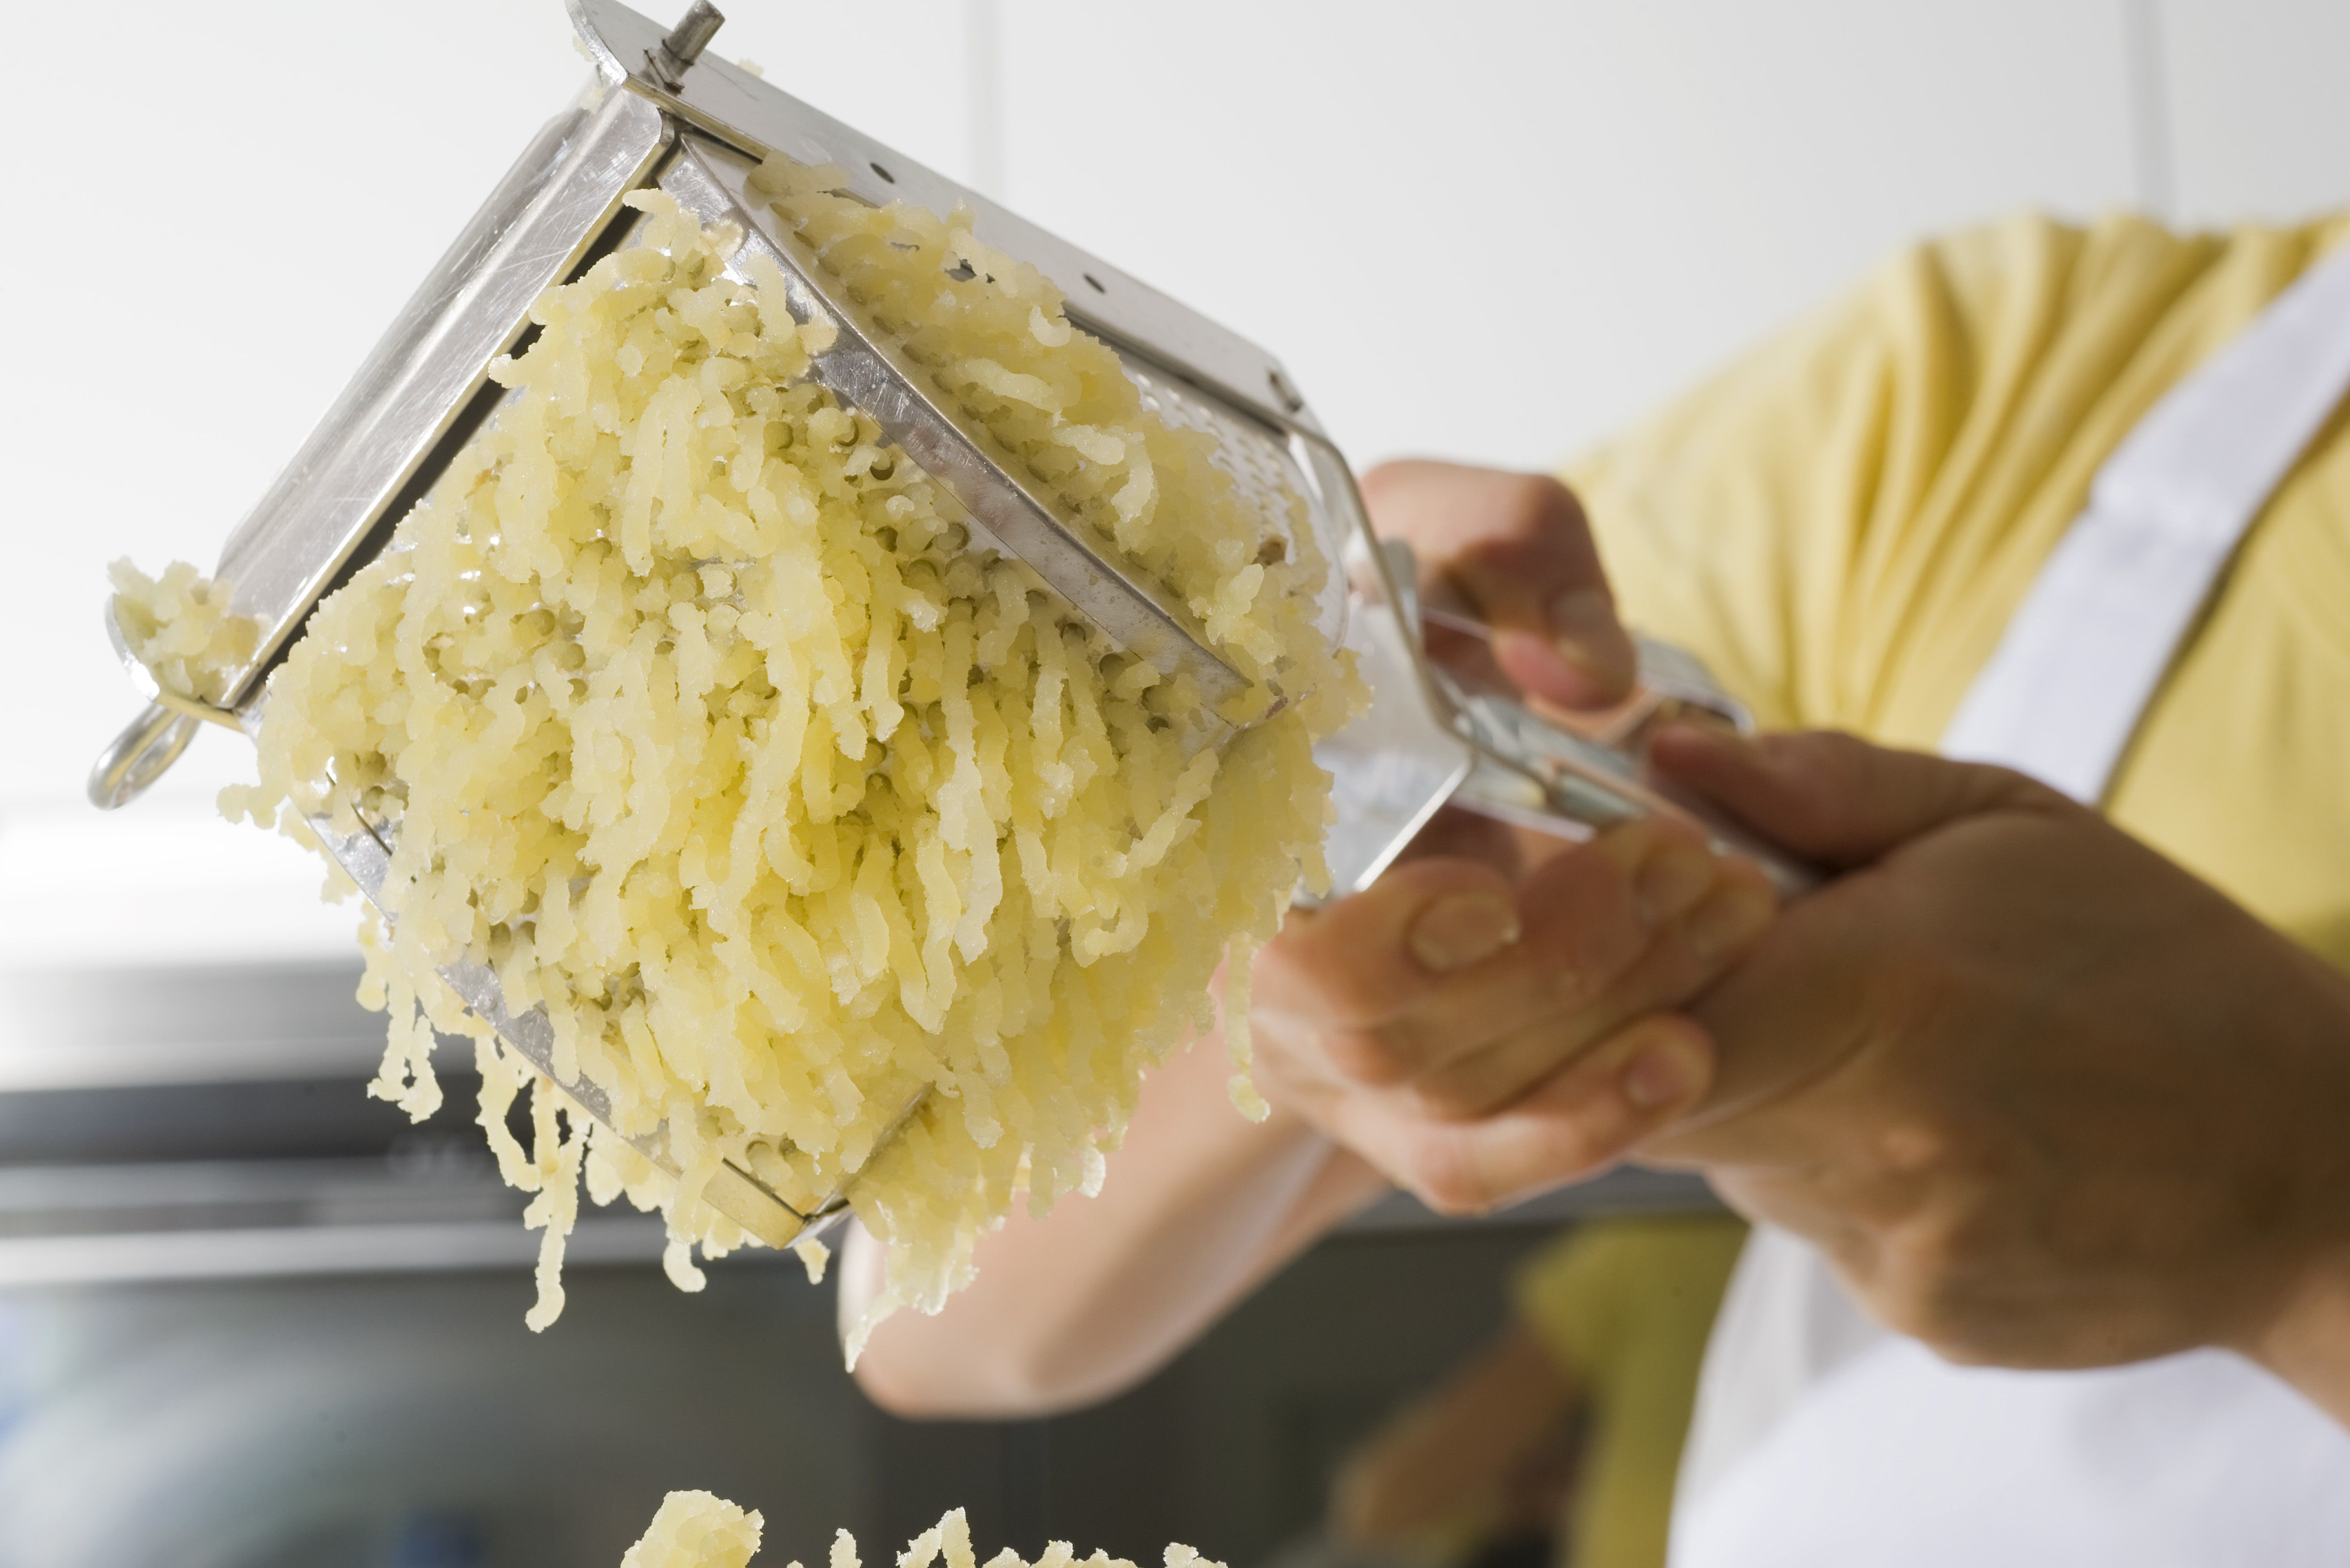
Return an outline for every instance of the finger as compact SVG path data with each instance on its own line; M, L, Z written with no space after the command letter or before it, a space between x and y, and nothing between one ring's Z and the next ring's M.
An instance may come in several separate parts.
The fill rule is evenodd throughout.
M1724 880L1760 881L1751 869L1711 855L1693 829L1660 818L1625 825L1536 868L1519 890L1515 908L1524 927L1519 940L1481 960L1452 939L1457 893L1449 889L1402 927L1406 950L1378 953L1379 934L1358 921L1343 929L1318 927L1271 984L1258 981L1256 1012L1269 1021L1292 1024L1291 1036L1321 1036L1323 1054L1338 1075L1381 1086L1411 1082L1543 1021L1551 1023L1545 1061L1533 1042L1512 1059L1516 1082L1478 1090L1478 1103L1453 1107L1469 1115L1518 1095L1570 1054L1636 1010L1605 1005L1622 975L1639 964L1658 934L1690 914ZM1448 968L1430 960L1431 927L1440 956L1455 960ZM1430 974L1430 982L1415 990L1406 984L1415 971Z
M2063 797L2012 771L1873 745L1848 735L1821 731L1746 738L1711 725L1676 723L1660 728L1651 743L1651 762L1670 778L1711 798L1764 837L1806 857L1840 867L1868 863L1906 841L1965 815L2002 807L2055 807Z
M1708 1163L1798 1163L1846 1133L1827 1112L1834 1096L1819 1092L1841 1073L1861 1068L1876 1017L1896 1003L1901 980L1887 974L1877 937L1890 919L1874 872L1864 872L1787 907L1738 962L1688 1006L1721 1044L1721 1058L1709 1099L1659 1142L1660 1155Z
M1332 1106L1332 1134L1441 1213L1482 1212L1607 1168L1702 1096L1712 1071L1713 1049L1704 1031L1686 1017L1665 1013L1640 1020L1566 1066L1516 1103L1494 1116L1467 1122L1436 1120L1419 1114L1397 1096L1357 1096Z
M1515 894L1523 930L1519 941L1490 961L1453 971L1377 1028L1388 1044L1418 1073L1474 1052L1540 1020L1586 1008L1638 960L1658 928L1683 914L1710 889L1721 864L1693 834L1657 818L1631 823L1544 863L1526 878Z
M1524 690L1571 707L1602 707L1623 700L1637 677L1637 653L1619 620L1585 514L1571 491L1547 476L1416 460L1382 464L1364 475L1360 487L1378 531L1409 541L1432 580L1456 589L1495 631L1493 653L1506 673Z
M1292 919L1254 961L1253 1007L1338 1027L1368 1027L1393 1018L1436 988L1442 977L1473 967L1515 944L1523 933L1513 890L1506 878L1492 867L1469 859L1432 857L1398 864L1361 894L1333 902L1303 921Z
M1761 936L1776 911L1772 890L1759 870L1742 861L1720 861L1718 875L1697 906L1655 933L1648 947L1627 969L1578 1007L1554 1012L1481 1048L1442 1062L1414 1081L1413 1091L1430 1115L1460 1118L1489 1115L1510 1103L1562 1064L1643 1015L1684 1005L1716 978Z

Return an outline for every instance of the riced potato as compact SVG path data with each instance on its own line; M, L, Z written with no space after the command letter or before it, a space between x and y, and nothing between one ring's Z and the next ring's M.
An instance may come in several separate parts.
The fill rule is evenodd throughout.
M675 1490L667 1494L643 1536L623 1556L620 1568L745 1568L760 1543L764 1522L762 1516L703 1490Z
M867 1324L905 1303L932 1311L970 1276L972 1245L1023 1194L1035 1209L1097 1183L1147 1069L1208 1021L1211 974L1229 952L1236 986L1300 880L1318 877L1328 786L1309 751L1358 701L1356 680L1313 618L1330 567L1299 514L1276 531L1243 504L1207 437L1159 422L1107 348L1072 327L1049 280L977 242L964 219L835 195L837 173L775 162L757 184L881 327L1112 551L1190 605L1217 651L1251 683L1232 717L1263 717L1222 750L1187 752L1178 722L1199 701L1074 617L1023 565L976 550L955 500L806 374L829 329L794 324L773 275L729 276L737 234L705 231L659 191L637 192L639 239L538 302L536 340L494 372L511 393L376 559L318 607L267 688L259 785L224 794L228 810L297 832L305 816L381 826L392 849L382 919L367 918L365 999L392 1020L379 1093L422 1117L440 1103L430 1059L434 1027L476 1038L486 1137L545 1236L534 1328L561 1311L560 1252L580 1191L665 1212L672 1279L699 1286L691 1249L723 1253L744 1237L699 1198L720 1161L734 1161L805 1206L856 1173L850 1200L887 1251L889 1282ZM602 1086L621 1135L666 1134L676 1179L578 1113L461 1010L435 967L461 950L494 966L512 1010L546 1007L563 1072ZM125 632L199 691L215 627L149 608L154 594L126 578ZM510 1136L507 1110L528 1091L533 1137ZM172 569L163 582L191 606L207 601Z
M230 673L251 661L260 629L251 618L234 613L225 587L204 577L190 563L173 563L157 578L149 578L126 558L113 563L109 569L115 620L126 641L166 692L198 703L217 704L225 698Z
M621 1568L744 1568L757 1549L764 1522L761 1516L704 1491L669 1492L647 1532L623 1558ZM956 1509L913 1540L897 1558L898 1568L980 1568L963 1509ZM1007 1546L986 1561L985 1568L1134 1568L1136 1564L1098 1551L1080 1560L1067 1542L1050 1542L1033 1565ZM1186 1545L1170 1544L1163 1554L1163 1568L1223 1568ZM827 1568L861 1568L855 1538L845 1529L837 1533Z

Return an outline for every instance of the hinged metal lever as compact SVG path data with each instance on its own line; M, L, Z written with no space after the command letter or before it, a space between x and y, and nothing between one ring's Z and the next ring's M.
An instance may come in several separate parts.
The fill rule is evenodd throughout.
M1378 543L1396 615L1407 629L1436 716L1471 750L1472 765L1452 795L1452 804L1524 827L1578 838L1639 816L1664 815L1694 825L1720 852L1737 854L1755 861L1784 897L1797 897L1818 885L1819 871L1653 780L1647 761L1647 743L1659 725L1678 718L1699 716L1746 734L1754 729L1750 712L1715 683L1700 660L1673 645L1635 634L1641 661L1638 687L1627 702L1584 719L1537 712L1513 691L1480 682L1429 657L1421 629L1429 624L1486 638L1491 630L1471 618L1424 605L1419 593L1416 559L1405 541L1385 538Z

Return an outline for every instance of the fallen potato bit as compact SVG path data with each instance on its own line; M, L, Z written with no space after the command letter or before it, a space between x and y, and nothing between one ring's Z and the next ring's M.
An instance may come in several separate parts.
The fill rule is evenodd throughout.
M623 1556L620 1568L745 1568L760 1544L764 1521L757 1511L745 1510L710 1492L696 1490L669 1491L644 1534Z
M623 1557L621 1568L744 1568L757 1549L764 1524L761 1516L702 1490L669 1492L644 1536ZM955 1509L913 1540L897 1559L897 1568L980 1568L963 1509ZM1098 1552L1078 1560L1068 1543L1055 1542L1032 1564L1007 1547L987 1561L985 1568L1137 1568L1133 1563ZM1163 1554L1163 1568L1223 1568L1186 1545L1170 1544ZM862 1568L854 1537L845 1529L837 1533L827 1568Z
M434 1029L473 1036L483 1081L479 1122L543 1238L535 1329L561 1311L561 1245L587 1193L664 1211L671 1279L699 1289L692 1249L717 1256L746 1238L700 1198L720 1161L732 1161L805 1208L840 1186L887 1253L888 1283L849 1345L900 1303L932 1311L971 1277L972 1248L1024 1193L1034 1210L1098 1183L1145 1071L1211 1020L1210 978L1229 953L1235 992L1300 881L1318 883L1329 789L1310 746L1351 714L1360 686L1314 618L1329 570L1298 505L1271 520L1245 506L1207 437L1160 421L1105 347L1073 328L1049 280L975 241L966 220L833 195L837 174L774 163L759 186L879 324L1112 552L1183 599L1251 690L1230 716L1261 719L1222 748L1186 753L1180 723L1199 697L1108 644L1016 561L977 550L955 500L806 374L830 331L794 324L775 275L728 276L737 234L705 232L661 192L638 192L639 237L535 306L536 342L494 371L511 393L375 558L318 607L267 687L257 786L224 792L224 809L304 837L303 818L380 827L392 848L382 918L366 916L364 1002L390 1014L389 1050L372 1091L423 1118L441 1103L430 1060ZM494 967L512 1012L545 1007L563 1074L605 1090L613 1128L594 1125L462 1009L435 968L462 951ZM153 593L121 576L126 634L200 689L213 624L148 609ZM624 1140L660 1134L681 1175L671 1178ZM527 1087L534 1131L525 1147L505 1118ZM1245 1068L1244 1008L1228 996L1230 1044ZM207 600L175 566L163 581L194 607Z

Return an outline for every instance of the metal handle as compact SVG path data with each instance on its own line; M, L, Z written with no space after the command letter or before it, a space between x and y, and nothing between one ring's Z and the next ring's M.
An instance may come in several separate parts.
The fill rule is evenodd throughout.
M130 649L109 598L103 611L104 626L113 649L138 693L149 700L149 706L100 754L88 776L87 796L100 809L116 809L140 795L168 770L192 742L200 722L210 722L240 730L237 714L167 691Z
M1718 852L1739 855L1756 862L1783 898L1796 898L1819 885L1819 871L1726 820L1702 805L1669 793L1649 781L1645 762L1646 734L1671 710L1669 698L1629 744L1604 744L1547 720L1510 698L1463 694L1455 724L1476 754L1475 763L1453 797L1453 804L1518 826L1579 837L1618 823L1649 815L1671 817L1697 827ZM1440 668L1430 667L1439 682L1451 683ZM1663 695L1649 688L1643 695L1652 699Z
M194 738L201 721L159 703L151 703L100 753L88 777L87 791L92 804L102 809L116 809L140 795L175 762Z
M1639 816L1666 815L1695 826L1717 850L1752 858L1784 897L1798 897L1821 880L1815 868L1651 781L1646 763L1646 740L1666 719L1695 711L1744 732L1752 720L1690 654L1652 639L1640 639L1643 684L1636 700L1577 727L1535 712L1512 690L1473 680L1433 660L1425 649L1415 559L1405 542L1372 538L1364 522L1357 560L1357 611L1350 636L1374 687L1374 713L1316 749L1334 774L1340 817L1330 846L1336 896L1366 888L1438 808L1450 803L1523 827L1577 838ZM1427 621L1486 636L1481 624L1439 610Z

